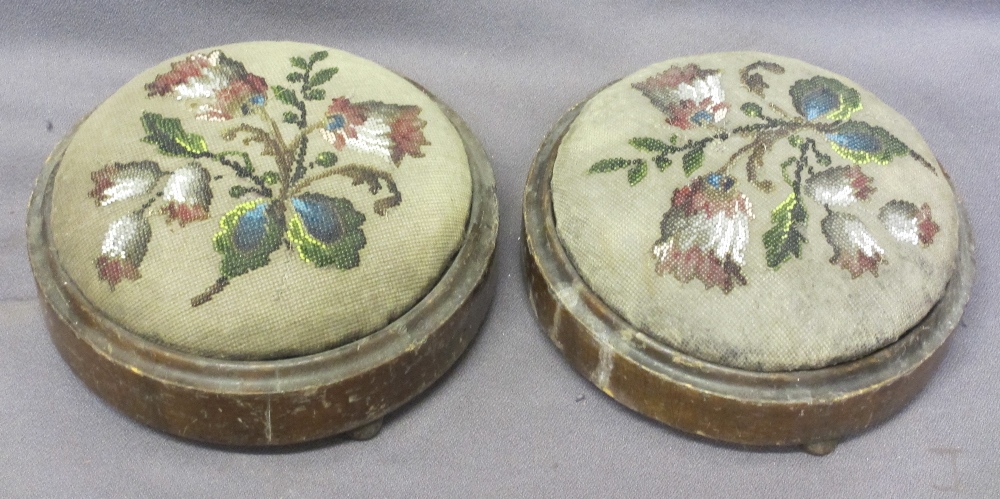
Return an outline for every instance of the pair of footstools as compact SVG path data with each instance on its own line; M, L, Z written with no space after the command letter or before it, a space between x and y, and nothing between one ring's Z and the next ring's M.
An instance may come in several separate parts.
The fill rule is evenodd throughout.
M375 436L383 418L439 379L471 343L493 299L491 268L498 230L498 208L490 166L481 146L460 118L426 90L376 64L337 50L288 41L227 45L171 59L139 75L93 111L56 147L38 181L28 214L30 257L56 346L85 384L117 408L152 427L195 440L238 445L289 444L344 433L360 439ZM971 230L947 175L911 124L850 80L799 61L760 53L724 53L671 60L650 66L600 90L561 118L544 141L530 171L524 196L524 263L528 291L540 324L574 367L604 392L636 411L683 430L726 441L754 445L802 445L812 453L830 452L838 440L885 420L915 396L936 367L968 297L973 272Z

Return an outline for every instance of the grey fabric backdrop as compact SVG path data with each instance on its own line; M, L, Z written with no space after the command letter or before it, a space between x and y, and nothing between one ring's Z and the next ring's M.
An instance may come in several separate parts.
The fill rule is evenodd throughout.
M312 497L419 496L645 496L1000 497L1000 401L998 314L1000 153L995 122L1000 106L1000 7L987 3L756 2L745 4L694 1L565 3L523 0L506 4L491 1L347 2L95 1L59 0L30 2L5 0L0 18L0 175L9 192L0 197L0 485L6 497L217 496ZM483 140L496 172L502 213L497 265L499 288L493 310L480 336L454 370L431 391L390 418L380 437L368 442L331 441L280 451L227 450L180 441L132 422L86 390L60 359L44 330L25 253L24 212L33 181L47 153L72 124L139 71L159 61L201 47L254 39L293 39L337 47L374 60L424 84L460 112ZM803 59L854 79L911 119L948 169L970 212L978 241L978 278L964 319L939 373L916 401L890 422L843 443L835 453L822 459L795 452L760 452L694 439L631 412L606 397L568 367L534 322L524 293L518 255L521 189L535 150L550 124L569 106L607 82L654 62L685 54L742 49L760 50Z

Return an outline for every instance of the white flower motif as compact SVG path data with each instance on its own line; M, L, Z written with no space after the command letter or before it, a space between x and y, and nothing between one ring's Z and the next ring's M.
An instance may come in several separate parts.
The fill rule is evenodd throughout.
M884 258L885 251L877 242L860 219L853 215L839 212L831 212L821 221L821 228L829 244L833 247L834 254L829 263L840 266L851 273L852 278L860 277L865 271L869 271L873 276L878 276L878 265L888 263Z

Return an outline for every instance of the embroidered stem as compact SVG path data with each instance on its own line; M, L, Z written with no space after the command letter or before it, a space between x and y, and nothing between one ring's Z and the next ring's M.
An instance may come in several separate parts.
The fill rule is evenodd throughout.
M140 214L141 216L149 207L153 206L152 205L156 200L158 196L157 197L153 197L148 200L138 209L135 212Z
M762 75L758 73L751 73L754 71L760 69L776 74L782 74L786 71L782 66L776 63L764 61L757 61L741 69L739 73L741 82L752 92L763 98L765 89L770 87L764 80Z
M278 198L283 200L288 198L288 192L291 187L294 162L294 153L284 141L278 124L269 114L264 108L261 108L260 115L265 122L269 123L272 131L268 136L274 150L275 161L277 162L279 180L281 187Z
M374 201L373 210L379 215L384 216L389 209L400 204L402 200L402 195L390 173L368 166L353 164L330 169L311 177L302 180L293 188L289 195L294 196L302 191L314 182L335 175L341 175L352 179L352 185L368 184L370 194L377 194L382 188L382 182L386 183L385 187L391 195Z
M250 179L258 187L254 188L247 188L247 192L254 192L259 194L264 197L271 197L273 194L272 190L267 186L263 178L253 173L253 168L251 160L247 153L240 151L224 151L226 152L216 153L210 156L222 164L231 168L235 172L238 177ZM246 163L242 165L237 162L229 160L225 157L235 155L241 155Z
M308 135L315 131L325 127L326 121L319 121L308 126L304 126L304 122L305 110L302 111L304 129L302 126L300 132L295 136L290 145L290 149L299 151L296 160L296 168L291 180L292 187L304 176L307 170L304 162L308 143Z
M909 154L912 158L916 160L920 163L925 167L929 169L937 176L937 171L935 167L927 160L921 155L914 150L910 149Z
M802 171L808 167L811 174L812 169L808 161L808 153L811 148L815 155L817 154L815 141L812 139L808 139L799 146L800 154L794 172L793 182L791 186L794 194L797 196L801 195Z
M192 307L197 307L211 300L214 295L220 293L229 283L229 279L225 277L221 277L204 292L194 297L190 300Z
M291 149L297 151L295 162L295 170L291 179L292 185L304 176L306 169L304 162L306 152L308 145L308 138L306 134L300 131L300 132L292 142ZM303 97L295 102L295 106L299 113L299 119L297 125L300 130L306 129L307 117L307 110L304 101L301 99L306 99L311 89L309 82L311 77L311 71L314 63L310 62L307 68L303 74L303 81L300 95Z

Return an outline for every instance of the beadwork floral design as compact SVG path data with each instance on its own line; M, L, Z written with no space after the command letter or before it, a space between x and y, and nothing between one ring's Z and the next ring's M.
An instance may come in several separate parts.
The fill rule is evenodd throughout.
M898 200L891 200L880 209L878 217L889 232L898 240L916 245L927 246L933 243L933 238L940 229L937 223L932 220L930 206L925 202L919 209L914 203Z
M878 265L883 259L884 251L878 244L862 221L856 216L845 213L831 211L821 222L822 231L827 241L833 249L834 254L830 262L850 272L852 278L860 277L866 270L874 276L878 277Z
M184 60L171 64L171 71L157 76L153 82L146 85L149 96L163 96L169 93L175 95L178 100L193 100L198 119L216 121L232 120L237 115L249 115L255 108L265 104L268 87L264 79L256 75L247 72L243 64L228 57L217 49L209 54L194 54Z
M790 193L770 213L771 228L762 235L766 264L775 271L794 257L800 258L807 239L804 233L809 219L807 198L826 211L819 226L833 252L830 262L859 279L866 271L877 278L879 266L887 264L886 252L860 217L842 210L870 199L877 189L872 178L862 171L866 164L886 165L905 155L936 174L936 167L885 129L851 117L863 108L860 92L831 77L817 76L795 81L788 90L794 112L786 111L771 101L766 107L776 114L765 113L766 74L784 74L785 68L774 62L759 61L740 69L740 83L762 101L739 104L740 111L757 122L727 129L724 125L728 110L737 103L726 102L721 72L691 64L673 67L632 85L667 117L665 122L684 131L702 126L710 135L681 142L675 133L668 138L634 137L628 143L638 151L652 154L652 163L663 172L679 157L684 176L691 176L704 166L707 145L742 139L746 141L716 171L695 178L689 185L675 190L661 224L661 237L651 246L658 274L669 273L683 283L696 278L708 288L717 287L727 294L748 281L742 272L745 251L751 239L748 222L755 217L750 202L738 188L739 181L730 170L744 161L747 184L767 193L776 190L775 182L762 178L765 166L776 166ZM884 204L877 218L895 239L925 247L931 244L940 227L931 218L931 207L897 199ZM628 184L635 186L646 177L650 168L646 158L617 158L599 160L588 169L592 174L626 170ZM775 163L766 162L770 151L785 139L798 153ZM834 165L832 156L821 151L823 143L850 164Z
M327 112L327 123L321 131L324 138L339 150L349 147L372 152L380 155L398 165L404 156L421 157L420 147L427 144L422 131L425 122L418 117L420 110L417 106L403 106L373 101L369 101L353 104L346 98L334 99Z
M727 294L737 285L745 285L747 281L742 272L746 246L749 240L749 220L753 218L750 200L735 188L735 179L719 173L711 173L703 177L698 177L689 185L674 191L670 208L665 214L661 223L661 238L653 245L653 252L657 259L656 271L660 274L668 272L684 283L696 277L709 288L717 286Z
M148 222L141 212L133 212L125 215L110 224L101 247L101 255L97 258L96 263L100 279L107 281L112 289L124 279L134 280L140 278L139 267L146 253L148 243L151 237L151 229Z
M696 65L690 64L682 67L674 66L641 82L633 84L632 87L640 91L659 109L667 116L666 122L682 129L713 124L722 121L725 117L728 109L721 86L719 71L703 69Z
M289 59L293 70L285 77L289 83L299 85L298 90L270 84L263 78L248 71L244 64L217 50L207 54L195 54L171 64L171 69L144 86L150 98L172 96L188 105L198 120L239 122L219 132L224 141L240 140L245 146L260 145L259 158L243 150L213 151L202 136L185 131L180 120L145 111L140 122L146 134L142 141L153 146L164 156L188 158L189 163L170 172L151 160L111 163L92 173L93 188L89 193L99 208L140 197L147 200L109 225L96 264L99 279L107 282L112 290L123 281L142 278L139 270L153 234L149 218L158 215L180 227L212 218L213 182L224 177L213 177L201 163L214 161L230 169L240 182L229 190L228 196L244 201L221 216L211 247L221 256L219 278L202 293L190 299L192 306L200 306L225 289L232 279L269 264L272 253L286 247L314 267L354 268L361 264L361 252L367 241L362 227L366 219L350 200L307 191L310 186L332 176L348 177L354 185L365 185L370 194L389 193L375 200L371 211L381 216L402 203L402 195L390 172L373 165L355 164L340 165L334 151L321 151L310 157L310 137L316 132L338 151L347 149L368 153L384 164L399 167L405 157L423 157L421 147L430 145L424 136L420 107L371 101L352 103L346 96L332 98L325 116L310 122L305 102L327 100L325 86L338 72L336 67L319 69L315 66L329 56L326 51ZM270 116L268 107L274 100L287 107L281 119L299 130L290 140L283 136L279 123ZM272 157L274 169L260 168L261 157Z

